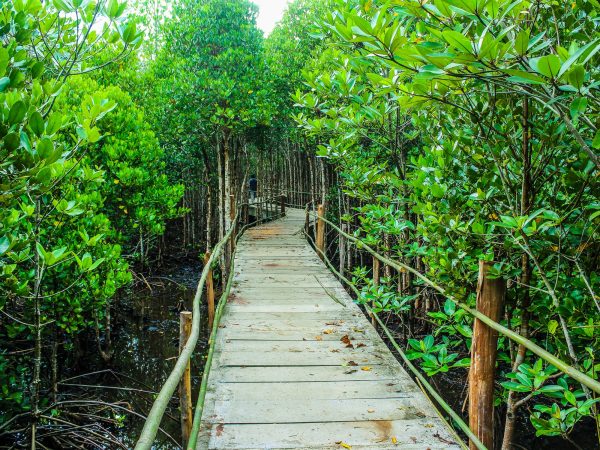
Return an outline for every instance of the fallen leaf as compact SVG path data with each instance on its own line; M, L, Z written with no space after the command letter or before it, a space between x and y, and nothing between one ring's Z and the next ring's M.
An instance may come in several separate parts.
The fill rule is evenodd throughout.
M352 370L349 370L343 373L348 374L352 374L358 372L358 370L354 369L350 369Z
M216 428L216 436L218 437L222 435L224 427L224 424L220 423Z
M353 331L360 333L364 333L364 330L362 329L357 328L353 328Z
M322 341L323 340L322 336L317 336L314 338L318 341Z
M349 348L354 348L354 345L352 344L348 335L345 335L340 339L342 343L346 344L346 347Z
M329 351L336 353L337 353L341 350L337 349L332 349Z
M391 439L391 441L393 444L397 444L398 442L397 438L394 435Z
M366 371L371 371L372 368L368 366L363 366L365 367L361 367L361 370Z
M370 413L374 413L375 411L374 409L370 408L366 410L368 411L366 412Z
M413 436L411 436L410 439L415 443L417 442L417 438Z
M323 331L323 334L331 334L335 332L331 329L327 329Z
M352 366L358 366L358 364L357 363L353 361L349 361L347 364L347 365Z
M356 348L366 347L366 344L362 343L360 343L356 345Z
M348 449L352 449L352 446L342 441L337 441L336 444L337 444L344 448Z

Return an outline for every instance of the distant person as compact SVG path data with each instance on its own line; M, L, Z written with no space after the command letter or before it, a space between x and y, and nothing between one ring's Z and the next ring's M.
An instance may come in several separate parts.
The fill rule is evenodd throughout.
M250 200L255 200L257 196L257 180L255 175L251 175L251 176L248 183L249 185L249 190Z

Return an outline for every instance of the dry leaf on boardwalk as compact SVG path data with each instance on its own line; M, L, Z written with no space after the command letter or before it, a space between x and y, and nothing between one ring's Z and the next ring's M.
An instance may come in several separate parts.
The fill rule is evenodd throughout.
M336 445L337 444L344 448L348 449L352 449L352 446L342 441L336 441Z
M345 344L347 348L354 348L354 345L352 344L350 339L348 335L345 335L340 339L342 343L344 343Z
M364 371L371 371L372 369L372 368L368 366L361 367L361 370Z

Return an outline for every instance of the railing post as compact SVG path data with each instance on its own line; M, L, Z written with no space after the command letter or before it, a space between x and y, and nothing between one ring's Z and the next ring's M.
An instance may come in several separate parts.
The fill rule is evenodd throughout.
M230 215L231 225L234 229L234 230L231 236L232 237L229 243L229 255L231 259L235 250L235 240L234 236L237 235L237 221L234 225L234 222L237 216L235 197L232 193L230 196Z
M181 419L182 447L186 449L191 432L193 419L192 410L191 372L189 360L180 383L180 407ZM187 311L181 311L180 316L179 355L183 350L191 334L192 322L192 313Z
M319 257L323 260L323 255L325 251L325 222L322 220L325 215L325 206L322 204L320 204L317 211L318 217L316 229L316 245L320 252Z
M305 231L305 232L308 236L309 232L310 224L310 211L307 205L305 212L306 212L305 223L305 227L304 225Z
M285 216L286 204L286 196L282 194L280 197L280 210L281 216Z
M379 286L380 282L380 262L377 258L373 257L372 265L373 285L376 289ZM372 324L375 328L377 324L377 322L374 315L370 313ZM373 302L371 307L375 307L375 302Z
M494 411L494 392L495 370L497 352L498 332L494 330L479 320L475 319L473 330L471 353L471 364L469 374L469 415L470 429L488 449L493 449ZM504 299L506 284L502 278L491 279L488 274L493 262L480 261L477 292L476 309L496 322L500 320L504 304ZM469 446L473 450L478 449L472 441Z
M213 277L212 268L209 268L206 279L207 302L208 320L208 324L209 330L212 330L214 318L215 310L215 299ZM204 256L204 264L207 265L211 256L211 252L207 251Z

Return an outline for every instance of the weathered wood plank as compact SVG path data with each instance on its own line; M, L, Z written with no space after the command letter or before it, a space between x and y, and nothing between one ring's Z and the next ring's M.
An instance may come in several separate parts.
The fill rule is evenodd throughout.
M352 450L368 448L381 450L396 449L423 450L454 449L458 448L446 431L440 433L434 422L426 419L413 420L345 422L322 423L272 424L214 424L206 430L210 437L209 449L244 449L248 450L261 449L306 449L313 448L340 450L342 442L351 446Z

